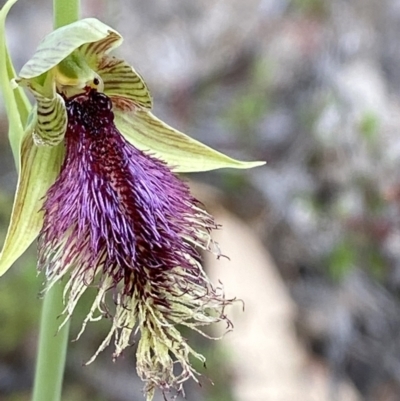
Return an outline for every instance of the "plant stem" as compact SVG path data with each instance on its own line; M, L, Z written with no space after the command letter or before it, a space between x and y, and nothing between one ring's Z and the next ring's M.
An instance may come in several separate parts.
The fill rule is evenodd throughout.
M57 318L61 313L63 309L63 290L62 286L56 284L47 292L44 299L40 327L38 349L33 394L32 401L61 401L61 396L63 379L68 342L69 326L68 321L62 329L58 331L60 322ZM53 21L54 29L69 24L78 20L80 16L80 0L53 0L53 11L54 17Z
M54 14L53 21L54 29L58 28L76 21L80 18L80 0L53 0L53 16Z
M62 386L66 355L67 350L69 327L69 322L57 333L60 323L58 317L62 311L63 288L60 284L56 284L46 293L43 305L40 327L38 350L35 377L33 396L32 401L59 401L61 397Z

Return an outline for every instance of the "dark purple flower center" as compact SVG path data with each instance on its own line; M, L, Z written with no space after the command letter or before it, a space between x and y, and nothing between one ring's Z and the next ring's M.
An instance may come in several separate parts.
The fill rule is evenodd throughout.
M115 285L121 281L125 283L125 293L131 291L130 285L134 272L139 273L145 269L153 272L153 279L157 280L157 273L179 266L191 269L195 267L194 260L199 256L193 244L207 246L208 233L215 227L212 217L198 209L198 202L191 196L187 185L174 175L165 163L137 149L126 141L115 126L111 100L105 95L92 90L86 94L67 100L68 124L65 139L66 156L59 176L48 192L44 206L44 224L39 239L39 263L50 275L57 276L67 265L84 277L88 270L97 272L100 267L103 273L112 277Z

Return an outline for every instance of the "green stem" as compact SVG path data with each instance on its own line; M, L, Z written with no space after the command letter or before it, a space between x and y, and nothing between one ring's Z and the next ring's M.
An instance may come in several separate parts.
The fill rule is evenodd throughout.
M46 293L43 305L40 327L38 350L35 377L33 396L32 401L59 401L61 397L62 386L66 355L67 350L69 327L69 322L59 331L60 320L56 318L61 314L63 307L62 301L63 297L63 288L60 284L56 284Z
M61 285L57 284L46 293L44 300L40 325L38 352L32 401L61 401L61 395L68 341L69 327L68 321L62 329L58 331L60 322L57 318L61 313L63 309L63 289ZM80 0L53 0L54 25L54 29L58 28L78 20L80 16Z
M54 13L53 21L54 29L58 28L76 21L80 19L80 0L53 0L53 15Z

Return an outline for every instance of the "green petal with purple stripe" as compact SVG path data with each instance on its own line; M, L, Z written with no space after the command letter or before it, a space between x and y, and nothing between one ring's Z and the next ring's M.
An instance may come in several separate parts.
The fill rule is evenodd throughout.
M49 73L41 76L44 80L42 85L36 83L41 80L38 78L26 81L27 86L31 91L36 100L36 110L33 135L36 145L54 146L58 144L63 140L67 125L67 115L63 98L55 92L55 86L53 76L55 74Z
M114 110L116 126L129 142L139 149L150 153L167 163L172 170L176 172L194 172L207 171L222 168L246 169L264 165L266 162L254 161L250 162L240 161L223 154L192 138L176 130L157 118L150 112L143 110L127 113L117 109Z
M34 140L36 145L54 146L58 144L63 140L67 125L67 115L63 98L57 94L52 98L46 98L37 94L35 96L37 103L37 119L33 135Z
M141 76L126 62L117 58L106 55L100 59L96 66L92 66L98 73L102 79L104 84L104 93L111 98L114 107L121 110L130 111L137 109L137 107L148 109L152 109L152 99L147 86Z

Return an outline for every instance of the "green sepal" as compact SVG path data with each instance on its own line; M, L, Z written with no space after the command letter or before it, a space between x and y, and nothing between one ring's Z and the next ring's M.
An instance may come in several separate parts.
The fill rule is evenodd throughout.
M60 170L64 155L64 148L62 144L54 147L38 147L34 145L32 134L34 120L26 132L21 144L20 171L17 188L10 223L2 251L0 255L0 276L4 274L12 265L25 251L36 238L42 228L43 222L43 213L42 208L45 196L50 186L55 182Z
M256 161L254 162L243 162L229 157L174 129L156 117L150 112L143 110L128 113L118 110L114 110L116 126L127 140L140 150L149 152L165 162L173 171L181 173L186 172L195 172L206 171L223 168L246 169L264 165L265 162Z
M19 75L22 80L29 80L45 73L56 66L70 55L77 49L81 47L91 49L91 52L95 52L100 53L116 47L122 42L122 38L120 34L95 18L86 18L62 27L50 33L42 40L33 56L23 67ZM65 68L62 73L66 73Z
M16 75L7 50L5 32L5 20L10 9L17 0L9 0L0 11L0 88L4 98L4 102L9 122L9 139L14 158L16 164L18 164L19 156L20 143L24 134L24 129L31 109L31 105L27 97L21 88L12 89L11 81Z
M30 113L32 109L32 105L26 95L25 91L21 88L16 86L12 83L17 76L13 65L7 47L6 49L6 60L8 77L10 78L9 85L12 89L19 114L23 127L26 127ZM22 137L18 139L22 140Z

